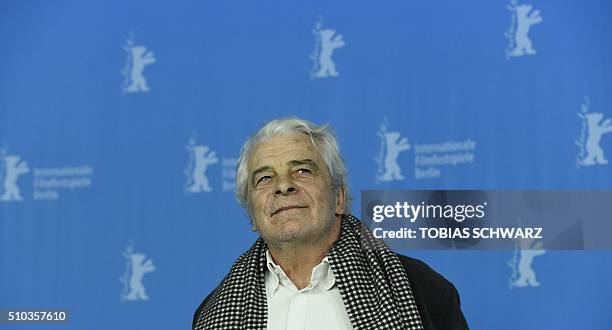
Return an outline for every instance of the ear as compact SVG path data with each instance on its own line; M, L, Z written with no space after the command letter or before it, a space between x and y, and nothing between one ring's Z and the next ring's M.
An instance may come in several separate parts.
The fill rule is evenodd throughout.
M257 228L255 224L253 224L252 227L251 231L252 230L254 232L258 231L257 230Z
M342 186L338 188L337 195L337 201L335 209L335 213L336 215L340 215L344 214L345 210L346 195L344 186Z

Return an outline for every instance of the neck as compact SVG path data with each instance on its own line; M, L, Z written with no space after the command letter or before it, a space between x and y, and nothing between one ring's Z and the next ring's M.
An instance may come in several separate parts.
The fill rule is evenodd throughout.
M316 266L321 263L329 251L332 245L338 238L340 234L341 221L338 215L328 234L318 240L310 241L290 242L271 245L268 246L271 255L274 262L280 266L292 282L299 290L309 286L311 279L312 269Z

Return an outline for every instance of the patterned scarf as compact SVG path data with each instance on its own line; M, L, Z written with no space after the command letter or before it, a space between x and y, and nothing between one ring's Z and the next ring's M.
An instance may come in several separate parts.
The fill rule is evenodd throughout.
M412 293L408 277L397 255L388 249L384 242L373 237L367 227L356 218L350 215L343 215L340 238L333 244L328 255L329 261L354 330L389 329L423 329L416 303ZM259 238L251 248L236 261L229 273L215 291L200 312L194 329L267 329L267 301L265 293L265 253L267 246L264 240Z

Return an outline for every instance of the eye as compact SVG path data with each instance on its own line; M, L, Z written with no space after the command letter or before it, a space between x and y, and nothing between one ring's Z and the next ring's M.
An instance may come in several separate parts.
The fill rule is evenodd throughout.
M305 168L301 168L297 170L296 173L301 176L308 176L312 173L311 170Z
M269 176L262 176L262 177L258 179L256 184L259 185L265 184L266 183L270 181L271 177Z

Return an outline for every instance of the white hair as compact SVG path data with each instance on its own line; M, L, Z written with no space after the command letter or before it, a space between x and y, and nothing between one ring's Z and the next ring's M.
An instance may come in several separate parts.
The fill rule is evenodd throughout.
M308 136L314 146L319 152L331 175L332 187L334 192L337 192L340 187L344 187L345 195L345 209L349 212L351 201L347 179L347 170L344 161L340 155L338 144L336 138L329 125L324 125L318 126L309 121L294 117L286 117L272 120L265 124L253 135L245 142L241 150L237 166L236 183L236 189L235 194L242 207L248 210L248 178L249 176L248 161L255 147L261 143L269 140L274 137L290 134L304 134Z

